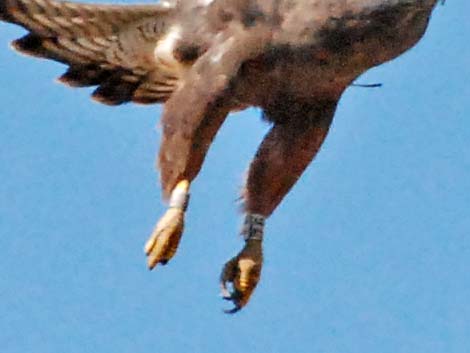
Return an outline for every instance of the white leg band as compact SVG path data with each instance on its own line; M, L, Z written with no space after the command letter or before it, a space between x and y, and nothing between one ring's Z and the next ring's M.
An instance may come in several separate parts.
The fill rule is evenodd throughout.
M245 241L250 240L263 240L264 227L265 221L265 217L259 214L247 214L243 225L241 233L245 240Z
M175 188L172 192L169 203L169 208L179 208L183 210L185 212L188 206L190 194L185 190L181 188Z

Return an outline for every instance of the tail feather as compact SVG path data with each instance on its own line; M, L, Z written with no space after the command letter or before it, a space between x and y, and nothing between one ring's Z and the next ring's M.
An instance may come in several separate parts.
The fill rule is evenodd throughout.
M112 71L104 69L97 65L91 64L86 65L78 66L71 66L63 75L58 78L58 81L69 86L74 87L83 87L94 86L98 85L108 79L112 75Z
M12 20L8 13L6 2L5 0L0 0L0 20L3 21L8 22L12 22Z
M136 82L132 82L132 80L126 80L125 75L126 77L127 72L118 71L114 73L110 76L102 81L100 83L99 87L93 92L92 97L95 100L102 103L110 105L118 105L127 102L139 85L140 84L140 80Z
M54 40L50 38L44 38L32 33L30 33L16 40L11 43L12 47L19 52L28 55L41 58L49 58L53 59L57 61L61 61L58 56L53 56L45 49L43 44L45 40Z
M85 36L104 36L117 33L127 25L145 18L159 17L171 10L158 5L102 5L49 0L0 0L0 20L17 24L31 31L44 36L58 35L72 37Z
M91 97L103 103L113 105L131 101L148 104L165 101L175 88L178 77L177 73L167 72L169 68L159 67L158 61L149 63L148 58L153 56L154 46L165 33L173 15L172 10L158 5L131 5L127 6L83 4L50 0L0 0L0 20L20 25L31 32L12 42L12 47L21 53L40 58L51 59L69 65L68 70L57 80L72 87L98 86Z

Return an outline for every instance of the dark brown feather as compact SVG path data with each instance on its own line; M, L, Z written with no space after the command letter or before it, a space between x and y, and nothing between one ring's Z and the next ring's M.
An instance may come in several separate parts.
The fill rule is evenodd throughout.
M100 83L108 79L113 73L111 70L104 69L98 65L91 64L85 65L71 66L63 75L58 78L58 81L69 86L74 87L80 87L95 86L100 85Z
M45 40L51 43L56 43L58 38L45 38L37 35L33 33L28 33L28 34L18 39L13 41L11 44L14 49L24 54L40 58L49 58L61 62L65 62L62 58L44 47Z
M157 65L151 66L144 60L140 62L130 59L133 48L129 48L132 38L126 37L127 48L120 41L119 33L132 30L133 22L140 31L135 29L134 42L142 44L134 50L147 50L152 53L151 44L143 43L142 35L151 43L156 43L158 39L165 34L165 20L170 10L158 5L133 5L129 6L107 5L94 5L48 0L0 0L0 20L21 25L31 32L12 42L12 47L21 53L40 58L51 59L70 66L58 81L72 87L98 86L93 95L94 99L105 104L116 105L131 101L146 104L163 102L170 96L178 79L172 72L167 74Z
M92 98L102 103L109 105L119 105L131 101L134 91L137 89L141 82L140 81L134 82L126 81L122 79L124 75L128 74L127 70L123 70L112 73L112 75L100 83L99 87L92 93Z
M6 0L0 0L0 20L5 21L12 22L11 16L8 15Z

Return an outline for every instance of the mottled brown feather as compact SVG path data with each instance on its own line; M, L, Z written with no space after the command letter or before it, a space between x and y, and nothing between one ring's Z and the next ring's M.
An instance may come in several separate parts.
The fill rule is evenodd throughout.
M73 87L98 86L92 97L99 102L114 105L132 101L145 104L163 102L171 95L179 78L177 74L164 67L159 68L158 63L150 64L145 60L139 61L139 57L127 54L133 51L132 45L141 45L142 57L153 52L152 47L165 32L172 10L158 5L132 5L128 6L84 4L46 0L0 0L0 20L17 24L29 30L28 34L12 42L12 48L26 55L54 60L71 66L57 81ZM122 32L127 32L123 40L120 36ZM161 69L161 74L156 74Z
M68 70L61 76L57 79L62 83L68 85L72 87L80 87L95 86L99 84L107 79L112 75L113 71L104 69L98 65L94 64L85 65L70 66Z
M140 81L135 82L131 82L121 79L127 73L124 71L115 71L111 76L103 80L100 84L98 88L92 93L92 98L97 101L105 104L112 105L118 105L129 101L129 98L133 96L133 93L139 85Z

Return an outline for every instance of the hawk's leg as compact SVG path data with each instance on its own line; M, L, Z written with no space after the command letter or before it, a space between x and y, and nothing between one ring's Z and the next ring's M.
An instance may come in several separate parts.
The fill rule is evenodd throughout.
M185 211L188 205L190 184L197 175L201 167L210 145L218 130L227 116L229 108L221 104L214 106L208 102L207 107L212 106L212 109L208 109L196 126L192 127L185 125L181 126L179 130L174 130L172 124L165 125L165 118L170 112L174 112L173 118L179 118L178 114L192 114L187 109L194 108L196 104L180 105L178 109L172 110L173 105L166 106L164 119L163 140L160 150L160 159L159 163L161 174L163 192L165 196L169 193L169 208L157 224L145 247L145 251L148 257L148 265L150 269L159 263L165 264L172 258L176 251L183 232ZM175 96L172 100L179 97Z
M159 157L159 164L163 193L166 198L184 199L189 192L189 185L199 172L210 145L230 110L232 109L230 83L237 73L241 64L250 58L259 56L269 38L265 31L259 30L253 33L240 31L236 34L229 31L217 39L213 46L204 55L200 57L186 76L183 84L176 90L165 104L162 121L163 131L163 137ZM174 255L183 231L184 217L184 212L187 201L173 206L170 200L170 207L158 223L145 248L148 258L149 267L153 268L159 262L164 264Z
M275 124L263 141L250 167L244 194L246 220L244 229L245 245L241 252L227 263L223 269L221 277L222 293L224 298L232 301L235 306L229 313L236 312L247 303L260 278L262 263L262 248L264 221L271 214L298 179L317 153L327 134L337 103L337 98L331 99L317 100L314 104L310 103L287 102L265 110L268 116ZM226 282L232 283L233 289L231 293L226 289Z
M165 125L165 117L172 112L174 121L180 114L192 114L187 109L194 108L196 104L174 106L167 103L165 110L163 134L163 139L160 151L159 168L160 166L163 192L165 196L169 193L170 199L169 208L157 224L145 248L148 258L148 265L151 270L158 263L166 264L176 252L183 231L185 211L188 205L190 184L199 172L208 150L217 132L228 114L229 108L220 102L217 106L207 101L207 110L200 113L204 115L196 126L181 125L180 129L174 130L173 125L175 121ZM178 96L171 98L176 101Z

